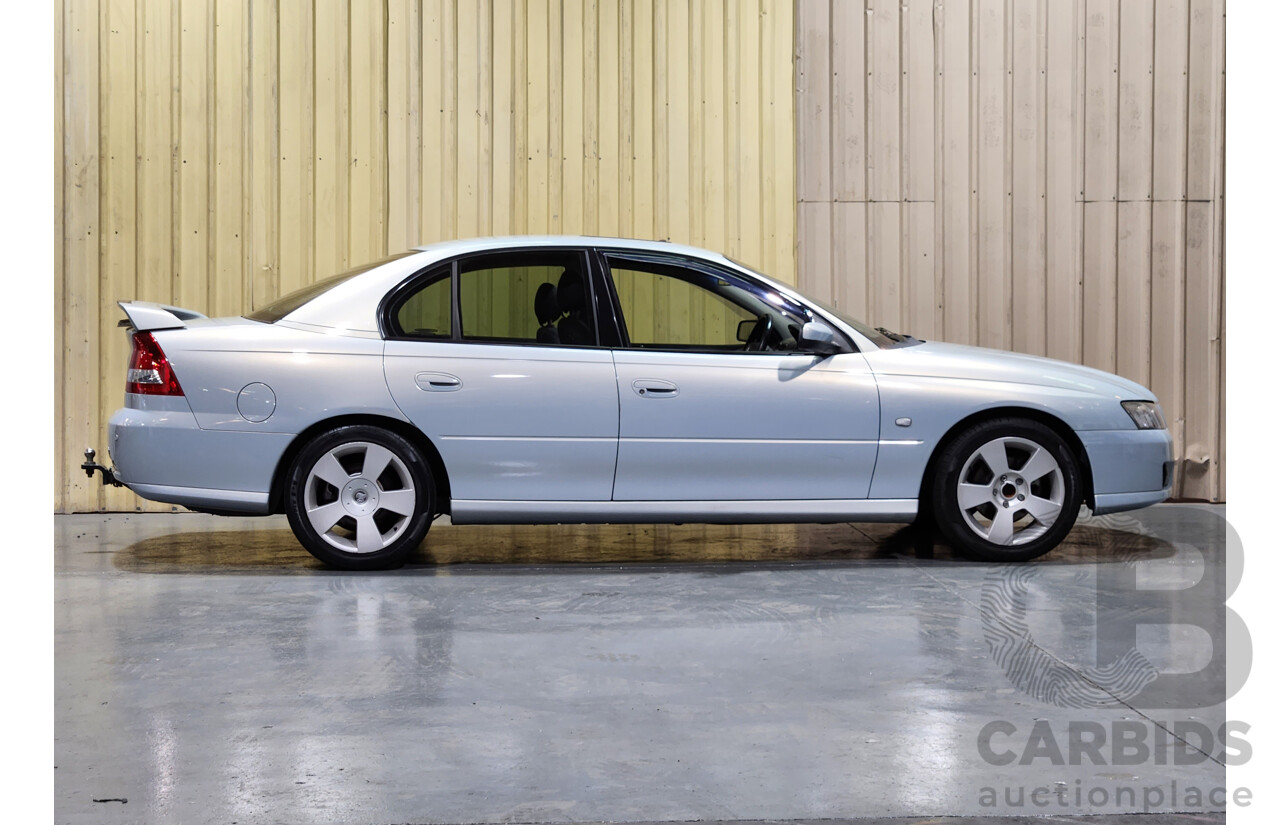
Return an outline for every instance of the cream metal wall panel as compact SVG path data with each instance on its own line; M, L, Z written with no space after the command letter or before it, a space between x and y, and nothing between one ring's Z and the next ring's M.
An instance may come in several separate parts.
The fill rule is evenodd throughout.
M1112 370L1152 387L1164 404L1179 461L1175 496L1219 501L1223 494L1223 258L1224 0L796 0L799 285L861 317L924 336L1040 354Z
M115 300L170 301L212 314L238 314L316 279L409 246L466 235L559 232L661 238L719 249L790 282L795 280L796 186L793 60L794 13L789 0L436 0L60 0L58 10L57 328L58 404L56 504L59 510L161 509L73 472L84 446L105 447L105 420L121 402L127 346ZM895 110L885 106L881 150L898 154Z

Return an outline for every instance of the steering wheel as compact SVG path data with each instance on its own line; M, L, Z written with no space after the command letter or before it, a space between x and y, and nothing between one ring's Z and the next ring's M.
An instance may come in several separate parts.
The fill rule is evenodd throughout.
M767 341L773 325L773 318L767 314L762 314L758 318L744 345L744 351L752 351L761 352L765 351Z

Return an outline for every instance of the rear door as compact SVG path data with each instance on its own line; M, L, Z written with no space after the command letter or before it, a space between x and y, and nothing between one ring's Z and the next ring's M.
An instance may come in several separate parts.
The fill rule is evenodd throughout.
M551 501L608 501L612 488L618 428L618 398L611 351L598 343L588 257L582 249L532 249L469 256L416 276L393 297L384 320L387 336L384 362L387 383L398 406L437 445L449 474L453 497L458 500Z
M862 355L852 351L824 357L795 350L800 327L811 313L773 290L709 263L673 256L605 252L609 281L619 304L624 345L615 351L620 410L618 461L613 497L618 501L858 499L867 497L878 446L879 406L875 381ZM767 318L768 332L758 334L762 316Z

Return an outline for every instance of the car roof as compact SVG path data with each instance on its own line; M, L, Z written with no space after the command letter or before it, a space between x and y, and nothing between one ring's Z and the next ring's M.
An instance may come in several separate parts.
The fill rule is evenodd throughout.
M514 235L451 240L414 247L419 251L440 253L443 257L471 252L516 247L598 247L682 254L718 259L724 256L711 250L660 240L646 240L615 237L579 235Z
M492 251L546 247L583 247L683 255L741 268L715 251L661 241L573 235L531 235L475 238L443 241L416 247L412 254L393 259L359 274L337 285L289 313L282 320L286 325L339 331L345 334L378 334L377 308L385 294L411 275L435 263L459 255Z
M413 253L395 258L354 276L319 295L282 318L279 323L297 328L364 337L379 337L377 314L378 307L387 293L412 275L441 261L460 255L500 250L545 247L577 247L657 253L689 257L718 264L752 277L788 296L807 305L808 301L791 286L753 271L717 252L692 246L662 241L579 235L531 235L474 238L444 241L416 247ZM857 341L860 348L867 348L870 343L840 319L828 318L838 327Z

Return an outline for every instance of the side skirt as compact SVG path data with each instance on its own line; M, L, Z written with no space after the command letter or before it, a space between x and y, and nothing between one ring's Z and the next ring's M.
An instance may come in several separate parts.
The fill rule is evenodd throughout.
M451 506L451 519L454 524L565 524L694 523L713 524L871 522L910 523L917 515L917 499L873 499L710 501L510 501L454 499Z

